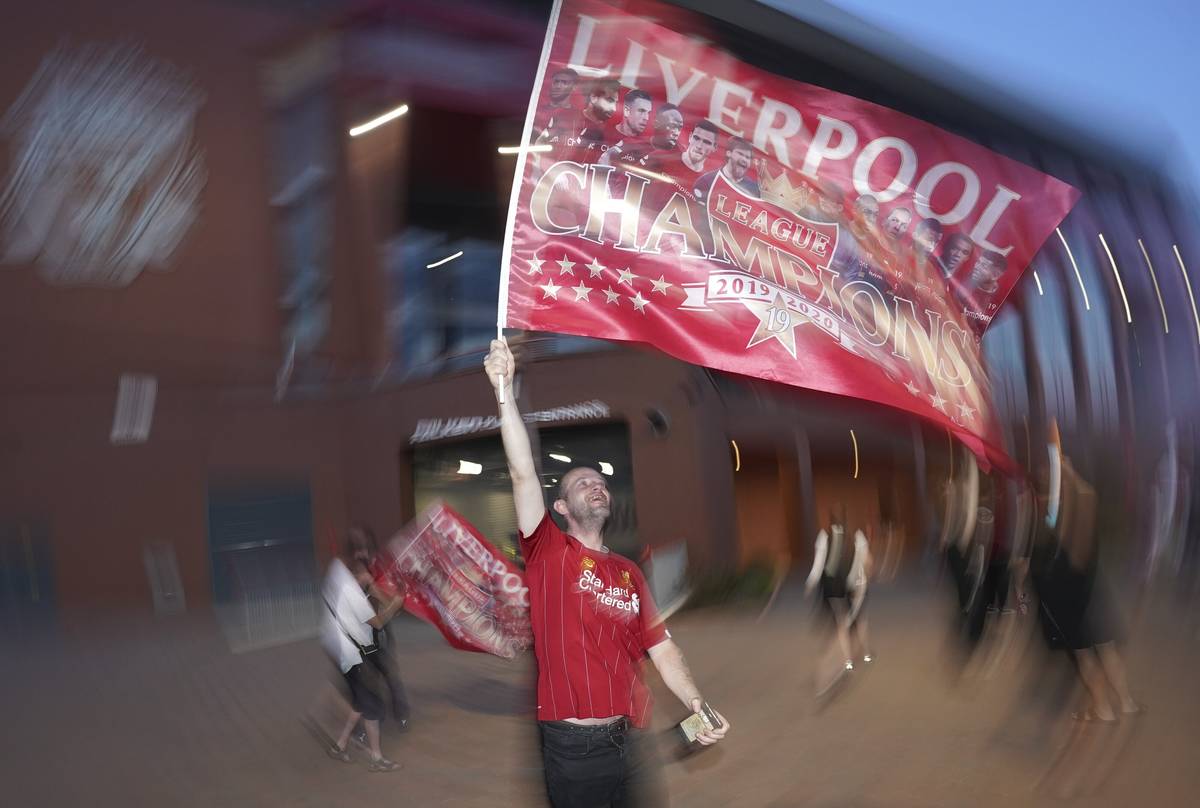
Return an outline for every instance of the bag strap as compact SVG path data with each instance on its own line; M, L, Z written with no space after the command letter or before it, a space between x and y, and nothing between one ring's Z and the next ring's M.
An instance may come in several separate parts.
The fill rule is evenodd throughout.
M378 650L378 646L372 645L369 650L361 644L348 632L335 611L323 595L322 599L334 620L345 637L350 640L359 652L361 657L365 660L368 655L374 653Z

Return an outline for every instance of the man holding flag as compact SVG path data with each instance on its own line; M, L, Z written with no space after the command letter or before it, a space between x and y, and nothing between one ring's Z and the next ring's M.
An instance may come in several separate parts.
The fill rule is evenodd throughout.
M607 549L601 535L613 503L603 475L588 467L576 467L562 476L553 509L567 521L567 534L557 528L546 507L529 440L511 388L516 363L505 341L494 340L484 366L498 396L502 438L512 480L521 547L524 555L538 671L537 708L547 788L552 806L655 805L662 801L649 738L642 734L650 719L650 693L638 674L641 659L648 655L668 687L693 714L705 705L681 651L657 616L649 588L637 565ZM695 738L703 745L715 744L727 734L730 724L721 717L719 726L701 731Z

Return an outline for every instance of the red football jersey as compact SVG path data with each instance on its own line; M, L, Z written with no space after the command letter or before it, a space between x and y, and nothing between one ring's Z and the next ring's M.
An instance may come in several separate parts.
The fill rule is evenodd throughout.
M652 694L640 678L640 665L649 649L670 637L659 618L648 586L637 564L610 551L593 551L559 529L548 512L531 535L521 537L521 548L526 560L526 580L529 590L535 654L538 666L538 720L628 716L636 727L648 726Z

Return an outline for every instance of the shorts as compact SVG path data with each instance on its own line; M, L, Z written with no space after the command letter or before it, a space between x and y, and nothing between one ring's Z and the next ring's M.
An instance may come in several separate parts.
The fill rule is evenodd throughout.
M350 670L342 673L350 689L352 707L354 711L360 713L365 720L378 721L383 718L384 708L382 699L372 686L377 675L365 662L353 666Z

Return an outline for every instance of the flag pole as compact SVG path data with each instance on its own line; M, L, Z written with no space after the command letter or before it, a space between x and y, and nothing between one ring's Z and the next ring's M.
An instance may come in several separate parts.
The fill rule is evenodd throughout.
M499 404L505 404L505 396L503 386L504 375L502 374L497 374L497 379L498 383L497 387L498 393L498 400ZM497 339L503 342L503 327L498 321L497 326Z
M549 16L546 34L532 89L514 174L504 241L502 251L497 313L497 339L502 340L507 318L509 277L511 268L513 234L527 155L530 143L539 94L543 84L561 8L561 0L554 0ZM498 375L498 400L500 404L506 403L503 387L503 375Z

